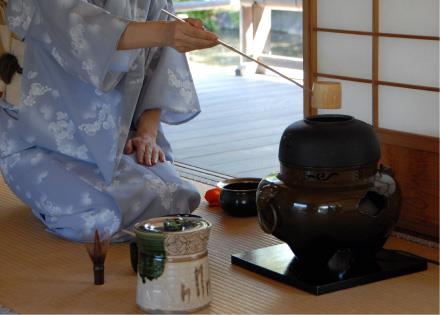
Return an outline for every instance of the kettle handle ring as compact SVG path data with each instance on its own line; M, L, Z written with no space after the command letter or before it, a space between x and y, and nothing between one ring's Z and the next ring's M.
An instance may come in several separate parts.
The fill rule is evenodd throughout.
M269 234L272 234L275 230L278 224L278 220L277 213L273 205L269 205L271 210L272 210L273 220L273 222L271 226L269 227L267 223L262 220L260 215L258 216L260 225L262 227L263 231Z
M258 218L260 226L265 233L272 234L275 230L278 224L278 217L276 209L270 201L276 196L278 190L276 185L269 185L261 188L258 208L260 208L258 212ZM264 209L268 209L266 211L270 213L271 211L272 220L268 220L264 218L264 214L263 213Z

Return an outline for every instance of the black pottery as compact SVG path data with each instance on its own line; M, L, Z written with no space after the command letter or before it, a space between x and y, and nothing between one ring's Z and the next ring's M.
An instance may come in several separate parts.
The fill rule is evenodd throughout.
M239 217L248 217L257 215L256 196L258 186L262 178L234 178L232 179L227 179L217 184L217 187L221 188L220 199L220 204L223 210L232 216Z
M286 128L282 136L279 149L280 173L266 177L259 184L257 195L257 206L260 225L265 232L272 234L289 245L298 263L305 265L322 266L338 272L348 269L353 261L374 259L377 252L381 249L398 220L400 209L400 190L389 169L378 165L380 157L380 145L373 129L370 125L346 115L317 115L294 123Z

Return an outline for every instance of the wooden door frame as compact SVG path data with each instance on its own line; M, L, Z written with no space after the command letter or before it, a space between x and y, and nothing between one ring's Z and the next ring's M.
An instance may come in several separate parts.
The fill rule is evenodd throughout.
M313 83L315 79L314 74L317 73L317 32L315 31L316 27L317 15L316 0L304 0L303 3L303 73L304 79L303 102L303 109L304 117L306 117L317 114L317 110L311 107L311 100Z

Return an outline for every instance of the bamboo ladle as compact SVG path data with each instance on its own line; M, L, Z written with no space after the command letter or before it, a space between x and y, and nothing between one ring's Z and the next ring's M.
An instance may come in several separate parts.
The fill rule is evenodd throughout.
M331 109L336 109L341 107L341 85L339 82L323 81L315 81L312 88L312 108ZM293 83L304 90L304 86L298 82L290 78L276 70L272 67L266 64L261 62L254 58L244 53L219 39L217 39L219 44L236 53L279 75L281 77ZM164 9L162 9L163 12L177 20L186 23L186 21L180 18L174 14Z

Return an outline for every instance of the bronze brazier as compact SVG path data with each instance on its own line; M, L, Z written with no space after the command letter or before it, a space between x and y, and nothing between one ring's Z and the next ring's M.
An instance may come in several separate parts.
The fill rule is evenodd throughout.
M288 244L300 264L330 266L338 256L348 257L352 260L374 258L376 252L380 250L390 234L398 219L400 208L400 190L390 170L378 165L380 157L380 146L376 134L371 126L350 116L342 115L317 115L294 123L286 128L282 136L279 150L280 174L267 176L259 184L257 195L257 206L260 225L265 232L270 233Z

